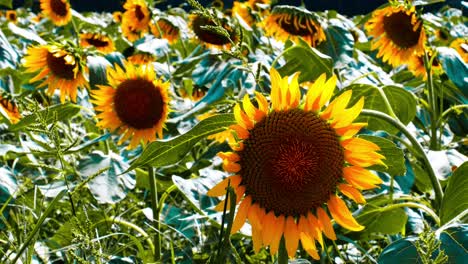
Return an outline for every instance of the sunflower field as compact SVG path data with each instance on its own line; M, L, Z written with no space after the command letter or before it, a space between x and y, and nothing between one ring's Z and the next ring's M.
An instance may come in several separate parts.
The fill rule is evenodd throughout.
M421 0L388 0L370 12L350 15L333 10L316 11L305 2L298 6L275 0L203 1L192 0L171 5L171 1L120 0L120 10L103 12L76 11L80 1L59 0L0 1L0 263L279 263L338 263L421 264L468 263L468 25L466 1Z

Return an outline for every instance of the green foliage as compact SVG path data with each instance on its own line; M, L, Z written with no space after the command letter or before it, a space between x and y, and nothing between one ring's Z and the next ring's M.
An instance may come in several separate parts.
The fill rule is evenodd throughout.
M393 176L403 176L406 172L404 156L402 149L398 148L395 143L391 141L381 137L370 136L366 135L362 135L358 137L365 139L374 143L378 145L380 149L379 153L383 155L385 158L384 162L386 166L380 165L374 165L368 168L370 169L388 173Z
M467 219L466 211L468 210L468 178L465 176L468 175L468 162L464 162L460 167L456 169L452 176L449 178L442 203L440 211L441 219L441 223L444 224L448 222L454 218L458 215L463 213L465 214L464 221L465 223Z

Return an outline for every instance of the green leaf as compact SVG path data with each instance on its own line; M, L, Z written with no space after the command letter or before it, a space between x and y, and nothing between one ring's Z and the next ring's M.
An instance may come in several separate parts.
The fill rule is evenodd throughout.
M448 222L463 211L468 210L468 162L464 162L453 174L449 179L442 202L440 212L441 224L444 224Z
M89 70L89 82L92 89L95 89L96 84L97 85L103 85L107 83L107 79L106 72L107 68L111 66L111 65L108 60L100 56L88 56L87 59L87 66Z
M468 258L468 225L465 224L461 225L457 225L449 228L441 232L439 238L441 242L441 250L444 250L445 254L449 257L448 263L465 263Z
M378 262L380 264L408 263L421 263L421 259L414 244L417 239L416 237L410 237L398 240L386 247L379 257Z
M46 118L47 123L51 123L56 113L57 117L58 122L62 120L67 120L78 114L80 110L80 106L70 103L65 104L55 105L41 110L36 113L23 117L19 122L10 126L9 130L13 131L17 131L37 122L38 116L40 115Z
M108 203L112 204L120 201L125 198L128 192L134 188L136 183L135 178L135 174L133 171L128 171L128 163L124 161L122 157L112 152L106 155L99 151L95 151L89 154L79 162L78 169L79 173L85 178L92 176L95 176L88 182L88 186L95 199L100 203ZM96 176L97 173L105 169L105 171ZM122 173L127 170L128 172Z
M391 205L386 207L378 207L370 203L365 206L360 214L356 218L357 222L366 228L361 232L361 236L367 236L372 233L378 233L392 235L397 234L403 231L405 227L408 217L403 208L392 208Z
M444 70L447 75L452 82L462 91L465 96L468 96L468 64L464 62L460 55L459 55L457 51L451 48L443 47L439 47L437 50L437 57L441 63Z
M378 145L382 149L378 152L387 158L383 161L387 166L380 165L376 165L369 167L369 169L378 171L385 172L393 176L400 176L405 175L406 171L404 155L402 149L398 148L395 143L387 139L380 137L365 135L360 135L359 137L372 142Z
M4 6L11 9L12 8L12 4L13 0L0 0L0 6Z
M47 42L43 39L36 33L30 30L24 29L19 27L12 23L10 23L9 22L8 27L12 32L14 34L19 36L23 38L31 41L36 42L39 44L46 44Z
M319 47L323 47L326 53L332 57L336 67L346 67L348 63L353 60L353 50L354 40L352 34L345 27L344 23L338 19L329 19L329 26L324 30L325 32L327 41L324 41Z
M235 123L233 114L221 114L219 115L213 116L203 120L191 130L185 134L174 138L168 141L156 141L149 144L145 149L138 159L135 160L130 167L129 170L146 165L150 165L156 167L168 166L176 163L182 159L198 141L210 135L226 130L226 128Z
M286 60L286 64L285 64L280 68L278 70L281 76L291 75L296 72L301 72L299 78L299 82L312 81L318 78L322 73L326 73L327 77L331 77L333 73L332 71L333 63L332 58L320 52L314 48L310 47L304 40L300 40L298 44L291 47L285 50L283 54Z
M400 87L394 86L386 86L381 88L386 96L395 114L400 120L402 123L407 124L412 121L416 114L416 101L411 93ZM361 97L365 98L364 108L378 111L389 114L389 112L385 106L385 102L377 87L367 84L354 84L345 88L343 91L349 90L353 90L352 100L351 98L349 105L354 105ZM375 131L380 130L384 130L389 133L394 134L398 132L398 129L388 126L388 122L375 118L365 116L367 117L360 117L356 120L359 122L367 122L368 124L367 128Z

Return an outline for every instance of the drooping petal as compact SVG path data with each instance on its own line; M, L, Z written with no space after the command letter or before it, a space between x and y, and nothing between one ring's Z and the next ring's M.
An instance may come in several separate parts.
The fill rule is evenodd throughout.
M262 233L262 237L264 245L267 246L270 244L273 238L274 234L274 229L279 228L275 225L276 221L276 217L273 211L270 211L263 219Z
M222 181L216 185L207 192L207 196L214 197L216 197L221 196L226 194L226 189L228 186L228 182L233 187L237 187L240 183L242 179L240 175L235 175L226 178Z
M224 160L224 159L228 160L232 162L238 162L240 160L240 156L236 153L232 152L219 152L217 155Z
M236 173L240 171L241 167L238 163L232 162L226 159L224 160L223 161L223 169L228 172Z
M313 258L317 260L321 259L320 258L320 256L319 256L316 248L314 239L309 235L305 233L301 232L303 233L300 233L300 238L302 246L307 253Z
M270 253L271 255L275 255L277 253L279 246L279 244L285 228L285 219L284 215L281 215L277 217L275 221L275 227L276 227L273 231L272 239L270 245Z
M319 207L318 206L317 211L318 222L320 226L326 237L327 237L332 240L336 240L336 235L334 231L333 227L331 223L331 220L328 215L323 208Z
M307 220L308 220L310 225L311 231L313 235L314 239L315 239L318 241L322 248L323 250L323 238L321 228L318 220L310 211L307 216Z
M349 166L351 167L347 167L343 168L343 176L346 180L349 183L355 187L359 189L363 189L363 190L376 188L379 183L380 185L383 181L380 178L369 171L361 167L357 166Z
M261 228L253 227L252 225L252 234L253 246L255 253L258 253L260 250L263 244L262 239L262 230Z
M345 228L346 228L352 231L360 231L364 229L364 226L361 225L356 221L347 207L345 203L342 199L335 195L332 195L329 200L328 203L328 207L333 218L339 224Z
M239 206L236 216L235 216L231 230L231 234L235 233L241 229L244 224L246 220L249 209L251 205L251 196L246 196L242 201Z
M286 220L285 228L284 233L286 248L289 257L292 258L295 256L298 245L299 239L299 234L297 224L296 224L294 219L292 216L288 216Z
M339 183L338 188L344 195L353 200L357 203L366 203L366 201L364 197L359 190L358 190L352 186L347 184L340 184Z

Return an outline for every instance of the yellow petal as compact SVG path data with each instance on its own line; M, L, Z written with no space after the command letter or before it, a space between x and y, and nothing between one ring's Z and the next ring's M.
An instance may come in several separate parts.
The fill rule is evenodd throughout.
M263 244L262 239L262 229L258 228L252 226L252 234L253 246L255 253L258 253L260 250Z
M284 233L286 247L288 254L289 258L294 258L298 246L299 240L299 234L297 224L296 224L294 219L292 216L288 216L286 220L285 228Z
M350 108L345 110L341 115L337 116L336 117L332 122L332 127L336 129L339 128L343 127L348 126L358 117L362 110L364 105L364 97L361 97L357 103L353 106Z
M336 133L344 138L347 138L352 137L358 133L363 127L367 126L367 123L353 123L348 126L336 129L335 130Z
M226 178L212 188L207 192L207 196L214 197L216 197L221 196L226 194L226 189L228 185L229 182L232 187L237 187L240 183L242 179L240 175L235 175Z
M259 203L254 203L250 206L249 211L247 216L249 220L249 221L253 228L261 229L262 228L262 224L261 223L262 217L261 212L260 214L261 209L258 204Z
M342 199L335 195L332 195L329 200L328 203L328 207L333 218L339 225L352 231L360 231L364 229L364 226L361 225L356 221L347 207L345 203Z
M277 253L279 246L279 244L285 228L285 219L284 215L281 215L275 219L275 229L273 229L272 239L270 245L270 253L271 255L275 255Z
M289 108L295 108L299 105L301 97L301 94L298 81L299 73L295 73L293 76L291 81L289 85L289 100L288 105L289 103Z
M353 200L357 203L362 203L362 204L366 203L366 201L364 197L359 190L358 190L350 185L346 184L340 184L339 183L338 188L344 195Z
M343 168L343 176L346 180L349 183L355 187L359 189L372 189L378 187L377 185L382 183L383 182L380 178L369 171L361 167L357 166L349 166L351 167L347 167Z
M252 129L253 127L253 123L251 119L242 111L240 105L238 104L236 104L234 108L234 116L238 124L242 127L246 129Z
M317 260L321 259L320 258L320 256L319 256L315 245L315 241L308 234L304 233L300 233L300 238L302 246L307 253L313 258Z
M268 112L268 102L266 98L260 93L259 92L255 92L256 96L257 104L258 102L258 107L259 111L263 114L262 119ZM255 120L258 122L260 120L256 118Z
M281 89L280 85L282 80L280 74L273 68L272 67L270 71L271 85L271 100L272 106L275 111L277 111L281 110Z
M324 86L322 94L320 95L320 99L318 107L318 109L321 109L330 99L333 94L334 89L335 90L337 79L336 75L334 75L329 79L328 79Z
M322 113L321 116L324 119L334 119L335 116L338 116L343 113L344 110L348 104L352 94L352 90L348 90L344 92L340 95L340 96L332 101Z
M263 222L262 229L262 235L263 245L268 246L271 242L273 238L274 233L274 229L278 227L276 226L275 225L276 221L276 217L273 211L270 211L269 213L265 215L262 222Z
M318 106L318 103L317 103L321 93L322 93L324 85L326 79L326 75L325 73L319 76L319 77L314 83L311 87L310 86L306 95L306 102L304 108L305 111L316 111L320 110L318 108L314 108L314 104Z
M232 162L226 159L224 160L223 161L223 169L227 172L229 172L236 173L240 171L241 167L238 163Z
M387 165L381 160L386 158L382 155L378 153L373 151L367 152L358 152L349 150L345 150L344 152L345 160L352 165L363 167L368 167L373 165L378 164L385 166Z
M236 204L238 204L242 198L245 192L245 188L244 186L240 186L234 189L234 190L236 194ZM214 210L217 211L221 212L224 211L226 200L224 200L219 203L219 204L215 206ZM228 196L227 202L226 211L229 211L230 210L231 202L231 196Z
M323 250L323 238L322 233L318 219L310 212L309 212L307 216L307 219L309 222L312 234L313 234L313 238L318 241L322 248Z
M243 99L243 108L245 112L250 120L255 120L256 115L257 116L256 112L259 111L259 110L255 108L251 101L249 97L250 96L246 94Z
M319 208L318 206L317 211L318 222L325 236L332 240L336 240L336 235L334 231L333 227L331 223L331 220L326 212L320 206Z
M238 137L238 138L242 139L246 139L248 138L250 134L248 130L241 126L237 124L235 125L231 125L230 128L235 131Z
M367 140L360 138L353 138L342 141L341 144L345 149L358 152L362 152L375 151L380 150L380 147L376 144Z
M251 205L251 196L246 196L242 201L239 206L236 216L235 216L231 230L231 234L233 234L240 230L244 224L246 220L249 209Z

